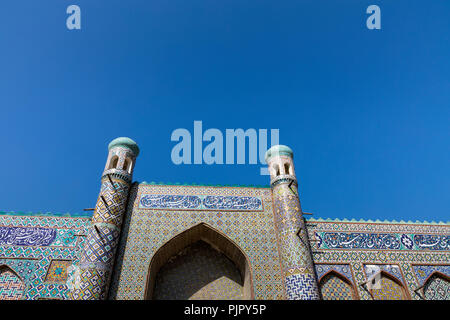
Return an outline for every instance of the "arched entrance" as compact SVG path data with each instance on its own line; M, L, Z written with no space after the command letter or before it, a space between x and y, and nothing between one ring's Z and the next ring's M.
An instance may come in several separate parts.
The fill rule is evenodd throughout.
M202 223L174 237L160 248L154 255L150 264L145 299L218 299L222 300L241 299L253 299L253 290L250 266L244 253L233 241L206 224Z

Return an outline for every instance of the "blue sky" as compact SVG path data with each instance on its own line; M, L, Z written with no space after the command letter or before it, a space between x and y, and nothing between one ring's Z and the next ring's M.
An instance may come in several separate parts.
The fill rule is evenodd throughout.
M171 132L179 127L193 131L193 120L202 120L204 128L280 129L280 143L292 147L304 212L313 212L315 217L449 221L450 167L450 4L448 0L418 1L312 0L298 1L178 1L30 1L3 1L0 5L0 134L2 138L0 210L78 212L95 204L107 155L107 144L117 136L127 136L137 141L141 149L134 176L134 180L210 184L242 184L269 185L268 177L259 175L259 165L173 165L170 156L174 143L170 141ZM66 8L71 4L80 5L83 29L71 31L66 28ZM367 30L365 8L376 3L381 9L381 30Z

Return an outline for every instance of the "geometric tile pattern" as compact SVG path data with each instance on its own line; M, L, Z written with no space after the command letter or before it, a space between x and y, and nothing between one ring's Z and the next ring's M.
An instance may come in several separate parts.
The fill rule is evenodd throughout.
M7 265L17 273L25 284L23 294L23 298L27 300L32 300L45 298L52 299L67 299L69 290L66 284L60 283L45 282L46 275L52 260L71 260L75 263L77 263L86 230L90 222L90 217L54 216L49 215L44 216L0 214L0 226L28 228L44 228L56 231L56 237L53 241L50 246L41 245L42 242L37 245L25 245L21 246L15 245L0 244L0 265Z
M0 300L21 300L24 292L25 285L21 279L8 267L2 266L0 269Z
M110 292L110 299L133 300L144 299L150 262L154 254L165 244L175 236L201 223L205 223L214 230L225 235L241 249L247 256L252 277L254 299L286 299L285 292L285 285L281 270L277 239L277 234L275 230L272 206L272 194L270 188L230 187L148 185L143 183L132 187L118 250L115 269L122 271L113 274ZM195 195L259 197L263 203L263 211L209 210L181 210L173 209L167 210L159 209L151 210L139 208L139 201L141 194L169 195Z
M286 292L288 299L318 299L319 295L317 283L315 277L315 272L310 251L308 236L305 228L305 224L301 214L300 203L298 197L298 193L295 185L289 186L289 183L280 183L273 187L275 225L277 229L278 237L280 244L280 251L281 261L286 283Z
M345 282L339 277L332 273L328 273L324 278L322 278L319 285L321 290L322 298L325 300L353 300L353 289L349 284Z
M155 281L156 283L153 295L153 299L160 300L188 300L215 300L219 299L224 300L232 300L243 299L243 283L238 268L226 256L212 248L210 245L202 241L198 241L184 249L173 257L159 270Z
M1 226L0 229L0 244L3 245L30 246L48 246L53 242L56 237L56 229L41 228L37 227L32 228L14 227L5 227Z
M402 287L394 281L388 277L382 274L380 281L380 288L378 289L372 288L372 294L375 300L404 300L405 298Z
M348 264L315 264L315 267L318 279L322 278L325 274L331 271L333 271L345 277L348 281L353 282L353 278L350 265Z
M70 260L52 260L47 273L45 280L45 282L50 283L65 283L67 279L68 275L68 268L72 265L72 261Z
M435 273L426 283L423 291L427 300L450 300L450 281L441 277Z

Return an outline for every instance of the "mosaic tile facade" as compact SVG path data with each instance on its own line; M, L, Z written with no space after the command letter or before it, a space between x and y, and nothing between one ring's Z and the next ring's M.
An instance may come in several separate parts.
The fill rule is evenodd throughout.
M189 246L173 257L160 269L157 276L153 298L157 300L185 299L196 300L213 300L219 297L225 300L238 300L243 298L243 281L237 268L231 260L202 241L200 241Z
M447 237L450 233L450 226L445 224L394 223L369 222L360 222L324 221L320 219L310 219L307 223L316 270L318 265L341 264L350 264L359 299L370 300L374 299L364 284L370 279L366 273L367 266L374 265L395 278L402 284L406 292L404 299L414 299L419 300L423 299L420 289L425 279L434 271L441 270L443 274L449 275L450 255L448 250L426 250L418 248L410 250L400 249L375 249L366 247L349 249L350 248L337 248L325 247L320 242L320 236L326 233L333 233L352 234L356 233L377 234L395 234L399 235L406 234L438 235Z

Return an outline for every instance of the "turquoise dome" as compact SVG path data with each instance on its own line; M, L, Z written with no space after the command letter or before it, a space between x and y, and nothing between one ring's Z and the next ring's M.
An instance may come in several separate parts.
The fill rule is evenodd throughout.
M268 162L268 161L271 157L280 155L283 156L287 156L293 158L293 152L288 146L282 145L277 145L272 147L266 152L265 157L266 162Z
M110 142L108 146L108 150L110 150L115 147L124 147L130 149L135 155L137 157L140 151L138 146L136 142L131 139L127 137L119 137Z

